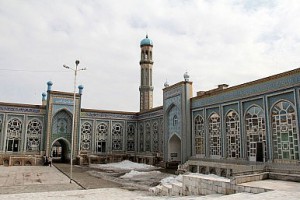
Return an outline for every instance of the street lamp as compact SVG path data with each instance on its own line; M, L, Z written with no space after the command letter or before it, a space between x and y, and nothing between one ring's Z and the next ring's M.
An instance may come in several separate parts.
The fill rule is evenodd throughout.
M76 108L75 110L76 102L76 84L77 72L79 71L86 70L86 68L84 68L78 69L79 61L80 60L76 60L75 62L76 66L75 69L70 67L66 65L63 65L63 67L67 69L72 69L70 70L74 71L74 80L73 101L73 116L72 125L71 142L71 147L70 164L70 184L72 180L73 162L73 143L75 131L75 116Z

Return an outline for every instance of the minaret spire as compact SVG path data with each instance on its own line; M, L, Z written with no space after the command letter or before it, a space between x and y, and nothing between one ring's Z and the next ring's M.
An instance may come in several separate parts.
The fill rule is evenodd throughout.
M140 67L141 65L141 81L139 89L140 91L140 111L145 111L151 109L153 106L153 96L152 75L152 65L153 67L152 53L153 41L148 38L148 34L146 34L146 38L145 38L140 42L141 52Z

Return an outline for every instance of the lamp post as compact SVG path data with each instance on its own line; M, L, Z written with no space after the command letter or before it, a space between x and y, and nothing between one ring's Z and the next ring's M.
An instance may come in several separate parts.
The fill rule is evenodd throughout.
M77 72L79 71L86 70L86 68L82 68L78 69L79 61L80 60L76 60L75 63L75 68L72 68L66 65L63 65L64 68L69 69L73 71L74 71L74 82L73 99L73 114L72 125L71 142L71 146L70 163L70 183L72 182L72 178L73 178L72 174L73 168L73 143L75 131L75 116L76 108L75 110L76 104L76 84Z

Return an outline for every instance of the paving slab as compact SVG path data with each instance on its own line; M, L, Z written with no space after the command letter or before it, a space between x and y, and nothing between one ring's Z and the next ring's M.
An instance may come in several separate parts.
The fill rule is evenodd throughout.
M12 166L8 167L0 166L0 194L28 193L33 192L51 191L74 190L83 189L79 185L74 182L70 184L69 178L64 174L54 167L42 166Z
M300 187L300 183L298 182L285 181L277 180L272 180L268 179L266 180L265 180L249 182L241 184L239 185L248 186L257 187L261 188L270 189L278 191L298 192L299 192Z

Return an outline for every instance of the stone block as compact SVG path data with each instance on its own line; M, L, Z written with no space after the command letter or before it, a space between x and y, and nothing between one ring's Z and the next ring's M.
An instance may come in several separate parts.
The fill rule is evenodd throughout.
M217 189L217 193L222 194L223 194L222 191L222 187L219 186Z
M241 193L245 191L245 187L243 186L238 186L237 188L239 189L237 190L240 194Z
M218 189L218 186L216 185L214 185L212 191L216 191L217 193Z
M258 188L253 188L255 187L251 188L251 193L258 194L259 192L258 193Z
M251 188L246 186L245 187L245 192L251 193L249 192L251 192Z

